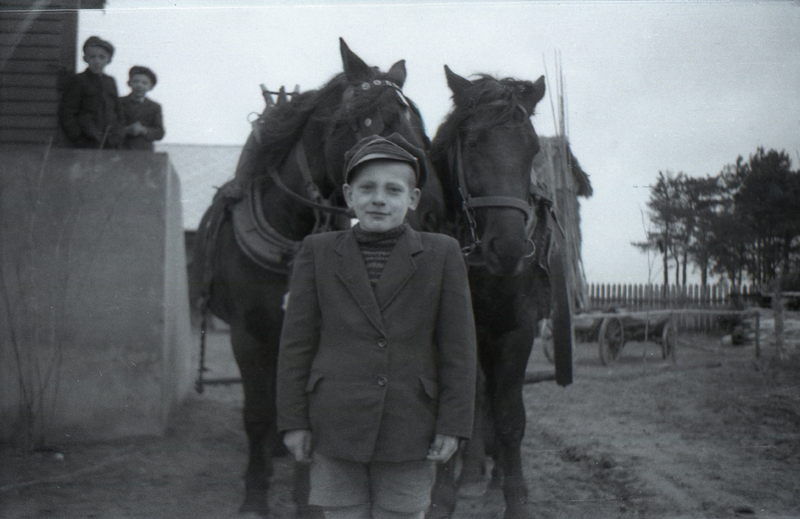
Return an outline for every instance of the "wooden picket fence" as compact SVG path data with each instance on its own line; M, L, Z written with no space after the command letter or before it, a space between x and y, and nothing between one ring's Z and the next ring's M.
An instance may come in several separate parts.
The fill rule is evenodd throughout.
M753 285L739 287L687 285L688 286L668 285L665 290L664 285L650 284L589 284L588 289L590 311L607 311L613 309L626 312L638 312L650 310L682 310L674 315L680 330L705 331L726 329L728 316L723 315L712 315L707 312L699 312L693 315L691 310L723 312L727 310L735 312L756 304L761 297L761 293L758 287Z

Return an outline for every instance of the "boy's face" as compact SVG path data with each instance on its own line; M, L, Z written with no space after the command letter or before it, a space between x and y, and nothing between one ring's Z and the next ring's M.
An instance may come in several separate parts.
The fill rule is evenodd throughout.
M111 56L106 50L101 47L95 46L87 46L84 52L83 60L88 64L88 67L92 73L101 74L103 70L111 61Z
M141 74L134 74L127 83L135 97L141 98L145 96L153 87L152 83L148 75Z
M415 187L415 172L411 165L404 162L385 160L372 160L362 165L355 171L350 184L344 184L343 189L347 205L354 210L362 228L371 232L383 232L402 225L408 210L415 210L420 198L420 190Z

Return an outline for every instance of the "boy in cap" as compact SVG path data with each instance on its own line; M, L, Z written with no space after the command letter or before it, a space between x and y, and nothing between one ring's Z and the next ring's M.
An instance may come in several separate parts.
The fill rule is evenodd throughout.
M344 196L359 221L351 230L309 235L295 259L280 344L277 386L278 427L288 448L298 461L311 461L309 504L322 507L326 518L422 519L429 504L436 462L444 462L455 452L459 440L471 435L476 369L476 340L466 268L457 241L443 234L417 232L403 222L408 210L415 210L427 174L423 152L395 133L388 137L370 136L360 141L345 155Z
M80 148L115 148L119 146L121 139L120 131L121 111L116 84L114 78L103 73L104 68L110 63L114 53L113 44L96 36L91 36L85 42L83 48L83 60L89 65L84 72L74 75L65 87L58 112L61 128L72 146Z
M153 151L153 141L161 140L165 135L161 106L145 96L156 84L157 78L154 72L149 68L137 65L130 69L128 85L131 89L131 93L121 99L123 132L124 137L122 145L123 149L146 150Z

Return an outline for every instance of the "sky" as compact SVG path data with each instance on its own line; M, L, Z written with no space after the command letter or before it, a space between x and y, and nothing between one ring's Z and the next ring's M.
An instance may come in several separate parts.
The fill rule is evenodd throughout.
M320 87L342 69L338 40L340 36L363 61L387 71L395 61L406 59L407 77L403 92L418 105L431 138L452 106L443 70L445 64L464 78L479 73L533 80L544 74L555 89L555 54L560 54L567 109L568 135L572 149L591 181L595 195L581 201L584 269L588 283L660 283L663 277L658 258L653 261L630 244L645 239L648 190L660 171L698 176L715 175L726 165L754 153L759 146L789 153L794 169L800 169L800 2L636 2L632 1L550 2L475 1L277 2L153 0L146 3L129 0L108 0L104 10L81 10L79 17L79 45L92 34L112 41L118 50L105 72L115 77L121 94L128 94L127 70L135 64L150 66L158 75L158 84L149 96L162 104L167 132L163 143L243 145L251 129L247 119L265 108L259 85L306 90ZM550 99L547 95L531 120L540 136L555 134ZM699 280L699 273L691 273L690 283ZM84 69L79 52L77 69Z

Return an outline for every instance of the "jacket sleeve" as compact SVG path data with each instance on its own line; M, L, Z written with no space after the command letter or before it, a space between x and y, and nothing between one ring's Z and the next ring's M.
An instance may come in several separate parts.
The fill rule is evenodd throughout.
M310 429L306 388L309 377L311 365L319 344L321 315L316 288L312 235L304 240L302 248L295 257L293 271L290 281L288 299L281 334L277 375L277 423L279 432L295 429Z
M147 124L144 125L146 130L145 138L149 141L157 141L163 139L165 132L163 124L163 119L161 106L157 103L153 102L151 115L148 119Z
M82 85L74 74L68 81L62 96L58 111L59 121L63 131L70 140L74 141L80 138L81 134L81 127L78 119L78 115L80 108Z
M471 436L474 411L477 361L475 327L467 271L457 241L447 237L447 253L444 268L437 320L436 333L439 393L439 400L436 433L466 438Z
M109 89L109 97L113 99L114 105L113 104L114 120L106 122L109 126L107 140L109 146L115 148L120 146L124 137L124 115L121 100L116 85L116 81L112 78L108 76L107 85L103 87Z

